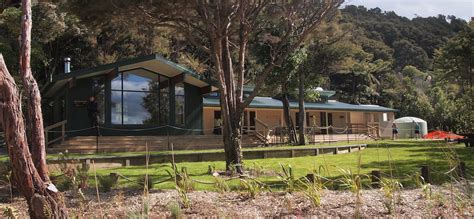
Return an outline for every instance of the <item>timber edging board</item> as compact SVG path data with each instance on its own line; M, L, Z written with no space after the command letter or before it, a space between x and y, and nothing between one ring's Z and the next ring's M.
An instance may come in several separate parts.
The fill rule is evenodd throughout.
M244 150L243 155L245 159L285 158L308 156L317 156L323 154L336 154L353 152L367 148L367 144L354 144L356 145L337 146L289 148L282 149L254 150ZM138 165L145 165L145 154L141 155L117 156L89 157L61 159L57 158L47 160L48 164L58 164L64 162L75 164L89 165L92 160L96 163L117 163L123 166ZM194 152L174 154L174 159L176 163L183 162L221 161L225 160L224 151L216 151L214 152ZM158 163L170 163L172 159L172 153L168 153L166 154L153 154L149 155L149 164Z

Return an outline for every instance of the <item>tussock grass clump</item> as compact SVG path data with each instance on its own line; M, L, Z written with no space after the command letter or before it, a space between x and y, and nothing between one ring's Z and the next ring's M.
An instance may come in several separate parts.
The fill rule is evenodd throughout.
M386 209L388 214L392 214L393 211L395 206L396 200L395 194L400 191L403 187L401 183L394 179L387 178L383 178L380 183L381 185L381 189L383 192L384 198L383 202L384 206Z
M99 188L101 192L110 192L112 188L114 188L117 184L117 178L109 175L105 175L107 176L99 176L98 178Z

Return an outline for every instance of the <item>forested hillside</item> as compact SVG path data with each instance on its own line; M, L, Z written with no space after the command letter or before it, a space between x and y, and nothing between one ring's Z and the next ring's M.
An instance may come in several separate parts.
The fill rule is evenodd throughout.
M473 107L472 78L474 42L474 24L451 16L444 16L410 19L399 16L393 12L384 12L377 8L367 9L363 7L347 6L332 23L327 23L314 35L310 43L293 54L273 75L278 82L267 83L267 94L278 95L282 90L282 84L289 85L285 89L296 90L297 73L303 70L306 74L306 88L309 95L314 88L319 86L337 91L337 98L342 101L364 104L378 104L399 109L398 116L417 116L428 121L430 128L440 128L463 132L469 132L474 122ZM113 1L105 1L95 4L87 4L88 1L62 1L57 3L52 2L37 3L33 8L33 39L32 66L38 80L44 85L52 74L63 74L62 61L64 57L72 57L73 70L111 62L124 58L154 53L158 53L193 69L198 73L207 74L210 61L202 51L184 40L174 30L150 23L144 15L120 5L113 5ZM11 72L17 72L18 43L20 10L14 7L4 7L0 15L0 52L4 55ZM257 75L265 61L256 56L248 56L249 61L247 73ZM266 52L256 44L251 49L257 54Z

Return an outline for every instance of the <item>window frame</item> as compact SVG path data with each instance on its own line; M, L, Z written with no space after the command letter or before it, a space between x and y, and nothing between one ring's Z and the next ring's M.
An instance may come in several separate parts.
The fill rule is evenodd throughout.
M174 125L183 127L186 126L187 122L186 121L186 86L184 82L183 80L183 82L179 82L174 84ZM183 107L182 105L183 110L182 115L182 123L177 123L178 114L177 113L177 100L176 102L178 96L180 97L182 97L183 103ZM176 87L177 89L178 85L182 85L183 94L179 94L179 96L177 93Z
M158 116L159 120L158 124L125 124L123 118L124 120L124 92L145 93L153 93L149 90L124 90L123 84L124 80L123 74L128 72L133 73L133 71L142 70L158 76L158 80L161 85L162 82L161 77L165 78L168 83L168 96L171 90L171 78L157 72L148 69L146 68L140 67L138 68L134 68L120 71L116 70L115 76L109 80L108 79L109 87L107 94L109 97L109 104L108 111L110 115L107 122L110 126L115 127L152 127L160 125L168 125L170 120L161 121L161 115ZM121 117L121 123L113 123L112 114L113 105L112 102L112 92L120 92L121 112L120 111ZM112 81L120 75L120 90L112 87ZM161 98L162 98L161 94L162 90L160 85L160 89L157 90L158 94L158 104L161 104ZM170 102L168 98L168 109L170 109ZM157 107L160 109L162 108L159 106ZM170 112L167 113L170 115Z

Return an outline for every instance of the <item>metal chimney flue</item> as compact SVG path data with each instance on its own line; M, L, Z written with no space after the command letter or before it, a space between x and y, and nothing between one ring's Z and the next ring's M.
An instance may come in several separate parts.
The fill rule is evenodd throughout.
M64 73L70 73L71 69L71 58L68 57L64 59Z

